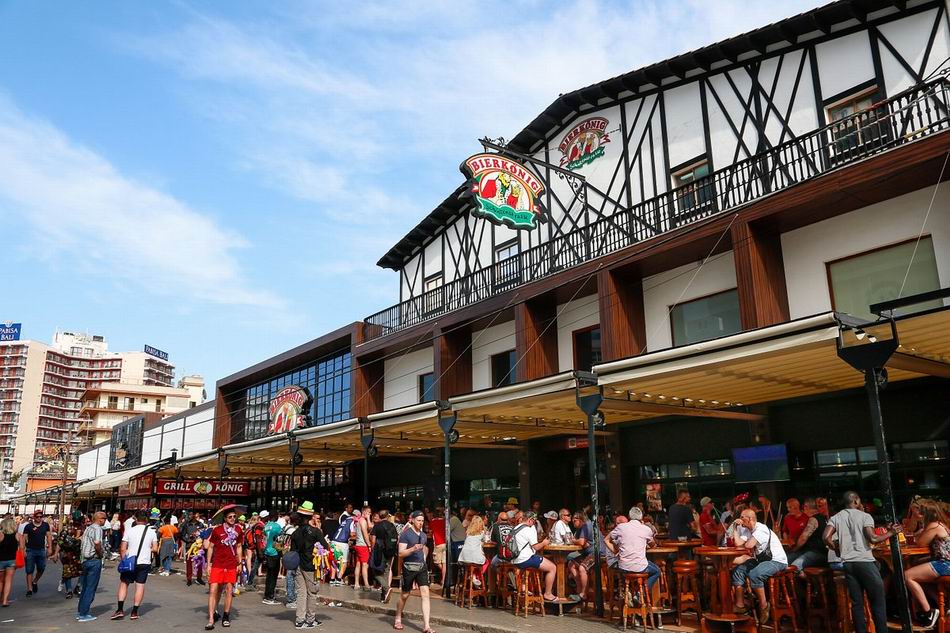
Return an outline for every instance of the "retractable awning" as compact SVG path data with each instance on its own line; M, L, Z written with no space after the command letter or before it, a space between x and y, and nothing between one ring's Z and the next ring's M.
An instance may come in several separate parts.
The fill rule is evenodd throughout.
M653 406L659 404L678 408L689 414L718 416L729 413L728 409L838 391L863 386L863 376L837 357L837 341L840 328L838 314L826 313L819 315L704 342L598 365L594 369L607 397L627 400L634 406ZM887 364L889 380L898 381L929 375L950 377L950 310L940 309L928 313L900 318L896 321L900 345ZM890 328L885 322L870 327Z
M152 463L152 464L115 472L107 473L78 486L76 489L76 494L93 494L104 491L111 491L111 489L128 483L130 479L158 467L160 463Z

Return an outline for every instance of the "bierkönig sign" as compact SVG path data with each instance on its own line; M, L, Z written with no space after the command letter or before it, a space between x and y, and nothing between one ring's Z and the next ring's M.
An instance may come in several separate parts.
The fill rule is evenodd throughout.
M250 496L250 483L246 481L225 481L186 479L178 482L174 479L158 479L156 483L156 494L162 496L212 496L220 494L225 496L242 497Z
M270 423L267 434L278 434L305 427L309 425L309 417L305 414L309 409L311 397L307 389L294 385L282 389L271 401L268 408Z
M496 154L478 154L469 158L460 166L460 170L468 177L467 190L464 195L472 197L476 203L475 216L484 218L497 225L506 225L513 229L530 230L545 220L541 197L545 189L540 179L529 169L521 164Z

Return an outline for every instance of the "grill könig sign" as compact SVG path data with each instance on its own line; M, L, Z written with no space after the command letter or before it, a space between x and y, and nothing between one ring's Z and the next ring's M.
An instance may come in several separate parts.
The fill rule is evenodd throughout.
M545 189L540 179L525 166L496 154L479 154L469 158L460 166L460 170L469 178L465 195L473 198L476 203L475 216L484 218L497 225L506 225L513 229L531 230L535 228L539 222L544 222L543 207L540 199Z
M271 401L268 409L270 422L267 434L274 434L283 433L307 426L308 420L306 413L309 409L309 405L311 398L309 392L304 388L297 386L290 386L281 390Z
M156 483L156 494L163 496L214 496L219 494L234 497L247 497L250 492L250 483L246 481L226 481L185 479L179 483L172 479L158 479Z

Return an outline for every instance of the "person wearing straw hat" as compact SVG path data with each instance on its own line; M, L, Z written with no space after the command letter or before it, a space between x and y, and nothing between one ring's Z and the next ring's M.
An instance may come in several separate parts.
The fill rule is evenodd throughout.
M230 613L235 587L238 577L238 568L242 560L243 532L241 527L237 525L237 509L231 508L224 513L224 522L214 527L208 539L207 558L211 566L209 574L208 622L204 630L212 630L220 617L223 627L230 627ZM218 615L217 608L223 593L224 605L222 615Z
M318 543L327 551L329 546L321 528L320 516L315 513L312 501L303 501L297 510L299 526L291 537L291 549L299 556L299 565L295 571L297 588L304 587L303 595L298 595L295 626L299 629L311 629L322 624L316 617L318 586L314 561L314 549Z

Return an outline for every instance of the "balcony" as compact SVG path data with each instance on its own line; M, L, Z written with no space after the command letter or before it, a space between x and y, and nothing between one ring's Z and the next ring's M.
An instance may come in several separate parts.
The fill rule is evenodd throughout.
M612 204L617 211L586 226L381 311L364 319L366 342L393 334L524 285L675 230L739 208L776 193L891 149L932 136L950 128L950 117L946 104L950 103L950 81L942 77L880 102L865 110L721 169L695 181L629 207L604 199L604 205ZM588 199L586 209L596 210Z

